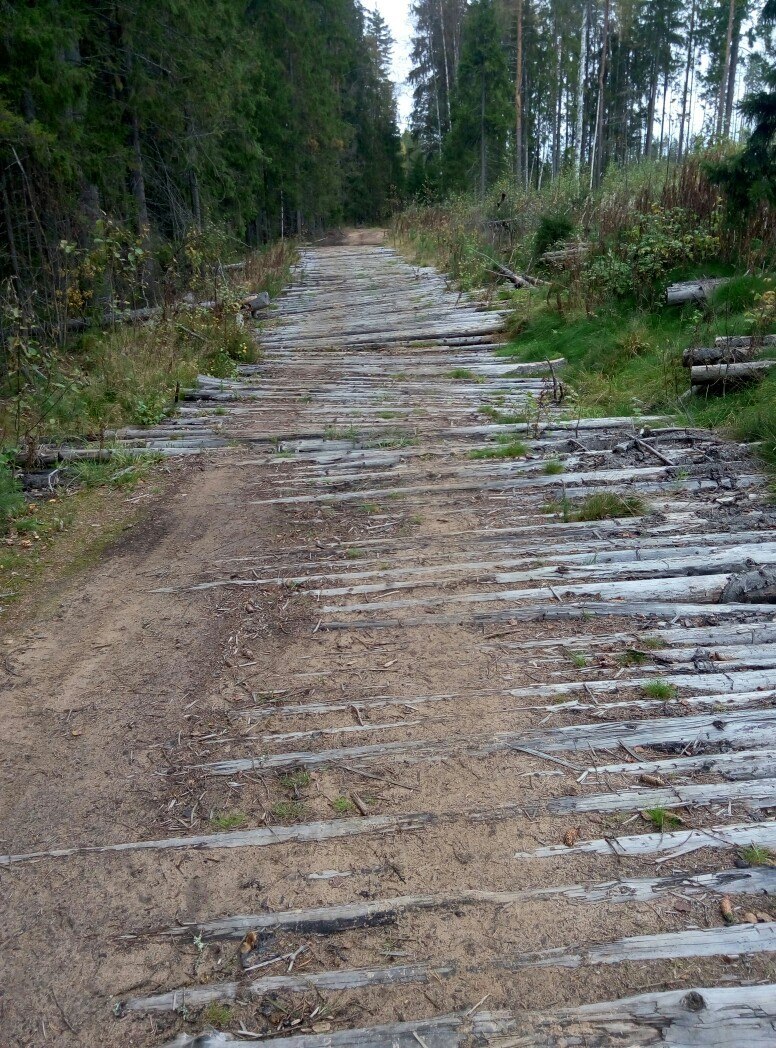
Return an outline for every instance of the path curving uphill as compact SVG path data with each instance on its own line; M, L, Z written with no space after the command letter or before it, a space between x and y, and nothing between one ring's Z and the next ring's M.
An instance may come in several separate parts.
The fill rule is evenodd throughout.
M204 380L175 425L203 426L215 411L230 447L212 450L166 499L140 539L129 539L52 621L27 634L15 660L6 711L8 820L0 872L8 903L3 1013L8 1044L50 1043L216 1048L271 1043L285 1048L616 1045L772 1045L776 1026L776 580L776 520L765 480L749 449L663 419L579 418L562 395L562 361L521 366L496 355L505 315L451 289L440 273L410 265L388 246L307 248L261 339L264 357L234 381Z

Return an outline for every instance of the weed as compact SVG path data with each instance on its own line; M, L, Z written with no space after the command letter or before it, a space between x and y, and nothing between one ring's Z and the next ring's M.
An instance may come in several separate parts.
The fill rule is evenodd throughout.
M70 463L67 468L67 475L80 486L87 489L106 486L119 487L132 487L146 475L154 463L160 460L161 456L150 453L139 455L132 455L119 450L112 453L107 460L93 459L78 460Z
M346 550L345 555L346 559L351 560L355 560L361 558L365 556L365 551L362 549L353 547Z
M577 508L574 513L574 519L581 521L594 521L614 518L642 516L646 511L646 506L642 499L636 495L622 496L608 492L602 492L587 497Z
M646 809L643 814L652 824L655 830L659 832L669 831L681 825L681 819L663 807L654 807L656 808Z
M354 806L351 800L344 796L336 797L332 804L335 811L340 814L345 814L354 810Z
M275 803L271 809L272 815L279 821L293 821L301 818L304 814L305 809L303 804L297 801L281 801Z
M447 373L447 377L454 380L481 382L483 382L484 378L467 368L459 367L453 369Z
M666 641L658 637L644 637L640 639L642 647L652 650L659 650L666 647Z
M570 656L572 662L576 668L584 668L588 665L587 659L585 655L581 653L572 653Z
M630 648L620 655L619 660L620 664L625 667L642 665L648 661L648 657L644 652L634 648Z
M776 856L769 850L752 844L740 850L740 857L751 866L773 866L776 862Z
M491 459L511 459L525 457L528 453L528 447L522 442L513 440L509 443L503 443L496 447L477 449L470 452L469 457L476 460Z
M373 514L377 512L379 508L377 504L373 503L362 503L359 507L361 511L367 514Z
M408 523L413 526L418 526L422 524L422 517L417 514L412 514L408 519Z
M548 460L543 467L543 473L546 475L556 475L564 473L565 469L564 465L559 460Z
M21 486L13 471L9 456L0 455L0 535L6 530L13 517L23 509L25 502Z
M231 1008L218 1002L211 1002L201 1013L200 1019L203 1024L211 1026L217 1029L221 1029L226 1026L230 1022L232 1015Z
M644 695L650 698L661 700L669 700L675 698L677 694L677 689L675 685L663 680L655 680L647 683L643 688Z
M312 780L309 772L303 769L280 777L280 783L284 788L296 792L301 789L308 788Z
M246 815L240 812L232 812L211 816L209 821L211 826L219 830L226 831L243 827L248 821Z

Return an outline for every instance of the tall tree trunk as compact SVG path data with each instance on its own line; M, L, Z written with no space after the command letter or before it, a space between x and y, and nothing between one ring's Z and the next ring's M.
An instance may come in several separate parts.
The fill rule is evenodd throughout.
M733 32L736 13L736 0L729 0L729 12L726 39L724 63L720 79L717 110L716 136L718 140L723 136L725 109L728 86L728 81L730 73Z
M13 220L10 202L4 178L2 184L2 192L3 208L5 219L6 233L12 272L17 279L21 278L20 268L19 263L14 232Z
M655 114L656 98L658 81L657 58L654 56L650 79L650 89L647 118L645 149L645 155L648 160L650 156L653 139L653 131Z
M481 155L480 160L481 169L480 173L481 191L482 200L485 198L487 177L487 165L486 122L485 118L486 110L486 80L484 68L482 73L481 98L480 150Z
M694 52L694 36L697 0L692 0L690 20L687 42L687 53L681 111L681 119L678 152L678 158L680 162L684 154L686 127L688 116L688 101L691 70L693 66ZM687 136L689 141L689 132Z
M603 166L603 140L604 112L605 108L604 95L609 37L610 7L610 0L605 0L603 34L599 67L598 90L598 100L595 132L591 162L591 188L600 183Z
M131 189L136 203L139 234L145 239L148 234L150 226L145 187L144 171L139 126L137 115L133 108L130 113L131 143L131 154L130 173Z
M659 150L659 156L662 157L664 148L665 134L666 108L669 83L669 72L667 67L664 71L661 122ZM669 143L669 151L670 149L670 141Z
M445 78L447 121L447 129L450 130L451 126L450 75L447 46L445 21L444 16L443 0L438 0L440 24L440 29L442 41Z
M523 0L517 0L517 40L516 63L515 92L515 111L516 115L515 132L515 170L516 180L519 184L522 180L523 166L523 112L522 103L523 99L522 90L523 68Z
M580 43L579 65L577 87L576 110L575 157L575 175L578 182L580 178L583 147L584 121L584 99L587 70L587 45L586 41L588 29L588 0L584 0L582 16Z
M562 38L556 35L557 62L556 73L556 96L554 109L552 167L553 177L557 177L560 167L560 129L562 109L563 70L562 63L563 57L562 50Z
M741 27L738 19L734 28L732 42L727 87L724 126L724 136L729 139L735 96L735 91L738 65Z

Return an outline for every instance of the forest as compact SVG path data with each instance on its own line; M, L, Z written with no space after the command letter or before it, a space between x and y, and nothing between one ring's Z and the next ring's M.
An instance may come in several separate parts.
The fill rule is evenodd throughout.
M416 28L410 78L414 93L408 189L430 197L454 190L485 190L506 175L529 187L571 171L590 189L598 185L609 165L624 167L647 158L664 158L673 164L702 146L742 139L748 132L747 111L740 104L772 85L773 37L767 4L746 0L465 0L416 0L413 6Z

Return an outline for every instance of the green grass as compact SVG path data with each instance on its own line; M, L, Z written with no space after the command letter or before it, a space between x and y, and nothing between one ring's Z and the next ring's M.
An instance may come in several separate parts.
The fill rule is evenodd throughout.
M737 275L704 306L665 307L660 301L645 309L630 301L607 301L588 313L579 305L569 306L562 316L543 292L533 292L524 297L515 324L521 329L510 345L497 352L502 356L529 363L562 356L569 362L562 379L571 393L566 406L573 416L588 417L675 414L686 424L723 429L738 440L761 441L760 454L776 467L776 375L772 372L761 383L723 396L689 395L689 370L681 366L682 351L690 346L711 346L718 335L748 334L751 330L750 312L757 294L770 287L767 276ZM731 268L710 263L671 274L671 279L690 279L696 276L731 275Z
M348 797L340 796L335 799L332 803L332 805L335 811L340 814L345 814L354 810L354 806L352 802Z
M209 821L211 826L216 829L224 831L240 828L246 825L248 821L247 816L240 812L232 812L211 816Z
M473 450L469 454L469 458L477 460L502 459L512 459L525 457L528 453L528 447L524 442L510 439L509 443L500 443L494 447Z
M200 1016L200 1020L204 1025L213 1027L220 1030L230 1022L232 1015L231 1008L219 1002L211 1002L202 1012Z
M295 792L301 789L307 788L311 783L311 776L309 772L305 770L300 770L289 774L281 776L279 780L281 785L286 789L291 790Z
M644 695L650 698L661 700L669 700L675 698L677 694L677 689L675 685L663 680L655 680L647 683L643 688Z
M453 369L447 373L447 377L454 380L471 381L478 383L484 383L485 379L484 376L479 375L469 369L460 367Z
M584 668L588 665L587 659L585 655L581 653L572 653L570 656L572 662L576 668Z
M581 502L575 505L566 497L561 500L551 500L542 507L544 513L560 516L564 523L575 521L593 521L640 516L647 512L646 504L638 496L620 496L606 491L588 497Z
M633 648L629 648L619 656L619 662L624 666L638 666L648 662L648 657L643 651Z
M66 470L67 476L73 479L77 485L89 489L106 486L117 487L131 487L146 476L153 464L161 460L162 456L151 452L140 455L132 455L120 450L110 452L110 457L105 460L85 459L69 463Z
M489 404L478 407L478 412L491 419L494 424L505 425L511 425L524 424L528 422L528 416L523 412L506 412L495 406Z
M564 464L557 460L549 460L544 464L542 472L546 475L558 475L564 473L565 469Z
M741 858L750 865L755 866L773 866L776 861L776 857L773 853L766 849L755 845L751 845L741 849L739 853Z
M272 814L276 820L283 822L288 822L300 819L305 814L305 807L301 802L295 801L280 801L273 804L271 810Z
M602 492L590 496L583 500L574 511L574 518L578 521L593 521L640 516L646 512L646 506L642 499L637 496L622 496L607 492Z
M676 828L681 825L681 819L663 807L654 807L656 808L646 809L643 814L648 818L656 831L661 832L669 831Z
M367 555L363 549L353 547L346 550L345 555L346 559L351 560L356 560L361 558Z

